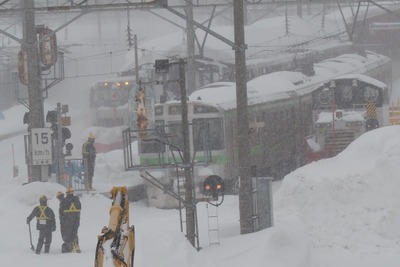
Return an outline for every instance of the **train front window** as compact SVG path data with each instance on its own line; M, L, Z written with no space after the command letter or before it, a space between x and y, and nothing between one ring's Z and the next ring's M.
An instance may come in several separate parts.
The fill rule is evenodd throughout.
M208 118L206 119L202 118L200 119L193 119L193 138L194 148L196 151L209 150L221 150L224 148L224 144L223 125L222 118Z
M163 115L163 106L156 106L155 109L155 114L156 116L160 116Z
M369 102L376 102L378 98L379 93L376 89L366 85L364 95L366 101Z
M95 107L100 107L105 105L105 103L106 95L105 97L106 92L103 88L99 87L101 88L93 88L92 91L91 95L94 108Z
M352 92L352 86L348 85L344 85L342 88L341 97L342 95L342 101L345 102L351 102L353 97Z
M103 82L97 83L93 90L92 96L93 100L92 100L95 107L102 107L100 106L109 107L113 107L123 105L128 102L129 91L131 90L134 85L134 81L123 81L119 82Z
M153 132L149 132L149 136L144 139L140 139L139 149L140 153L162 153L166 151L165 146L165 144L160 141L164 140L165 136L165 130L164 121L160 120L156 120L155 123L155 131Z
M175 122L169 122L167 126L168 134L166 140L167 142L171 144L170 149L173 151L177 151L178 149L181 151L183 151L183 143L182 128L181 123Z
M364 82L355 82L351 83L347 81L336 82L338 83L334 89L334 96L335 104L338 108L345 109L352 108L356 105L363 105L374 102L378 106L382 105L381 93L379 89L368 85Z
M193 112L195 114L213 113L217 113L219 112L217 108L212 106L204 105L194 105Z
M182 109L181 105L171 105L168 110L168 114L171 115L178 115L182 113Z

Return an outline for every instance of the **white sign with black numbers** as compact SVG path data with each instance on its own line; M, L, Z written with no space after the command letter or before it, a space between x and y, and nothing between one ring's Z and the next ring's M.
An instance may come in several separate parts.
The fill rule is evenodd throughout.
M51 129L49 128L36 128L31 130L32 157L32 164L35 165L47 165L52 163L52 150L51 133Z

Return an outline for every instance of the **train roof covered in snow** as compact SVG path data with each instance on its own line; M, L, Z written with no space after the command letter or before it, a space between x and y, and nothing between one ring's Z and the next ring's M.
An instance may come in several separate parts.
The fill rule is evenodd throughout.
M329 35L339 35L344 32L344 27L336 21L327 21L323 29L315 25L319 25L320 18L316 17L302 18L295 16L289 17L290 25L290 33L286 32L284 25L285 21L285 16L281 16L260 20L250 25L245 25L245 41L247 46L246 55L249 60L258 60L263 57L278 56L277 52L281 57L283 53L282 49L296 48L299 44L303 50L311 49L317 51L326 47L337 46L343 45L346 41L335 39L330 39L328 43L323 37ZM139 65L149 64L154 63L155 59L179 57L185 57L187 53L186 33L183 31L178 31L138 44L139 48ZM211 58L216 61L234 64L234 52L230 46L222 41L208 34L204 30L196 29L196 35L198 40L206 40L201 54L207 58ZM234 39L234 26L215 26L210 29L230 40ZM134 68L135 56L134 51L128 51L126 57L125 64L120 71L122 73ZM195 49L195 55L199 55L199 50L196 44ZM300 54L303 53L297 49L295 53Z
M345 75L350 72L355 74L360 73L365 73L368 66L374 66L391 62L388 57L367 51L365 56L354 54L346 54L335 58L324 60L314 64L315 75L308 76L300 72L286 71L279 71L257 77L247 82L248 104L255 104L289 97L293 95L304 95L314 90L324 82L332 78ZM223 83L219 82L204 86L193 92L189 97L190 100L201 100L205 102L216 104L226 109L232 109L236 108L236 84L232 82ZM363 75L358 75L364 79L370 79L369 83L376 80ZM376 81L381 87L383 83Z

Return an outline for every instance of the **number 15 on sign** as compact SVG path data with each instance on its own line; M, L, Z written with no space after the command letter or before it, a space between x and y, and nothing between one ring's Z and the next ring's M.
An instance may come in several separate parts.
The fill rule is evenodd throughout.
M52 162L52 154L51 129L47 128L36 128L31 130L32 157L32 164L35 165L44 165L51 164Z

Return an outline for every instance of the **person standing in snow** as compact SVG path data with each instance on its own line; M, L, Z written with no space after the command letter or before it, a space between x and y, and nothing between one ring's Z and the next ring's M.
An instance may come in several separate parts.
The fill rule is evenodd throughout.
M62 218L63 232L63 239L67 245L64 246L63 252L75 252L80 253L79 241L78 236L78 229L80 225L80 221L81 203L78 197L74 195L74 190L70 186L66 191L66 197L60 201L60 218Z
M65 197L64 193L60 191L58 192L57 193L57 198L60 202L59 210L60 228L62 239L64 242L62 245L62 253L69 252L67 251L66 234L66 226L62 210L61 204Z
M50 247L52 240L52 232L56 230L56 225L54 212L51 208L47 206L47 197L43 194L39 199L40 205L35 207L31 213L27 218L27 224L30 224L30 222L35 216L37 220L36 228L39 232L39 236L37 245L36 250L36 254L40 254L44 243L45 245L44 253L49 253Z
M85 182L85 185L86 189L93 189L92 184L93 180L95 163L96 157L96 149L94 145L95 138L94 134L90 133L87 141L83 144L82 149L82 155L84 168L87 179Z

